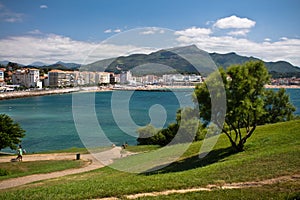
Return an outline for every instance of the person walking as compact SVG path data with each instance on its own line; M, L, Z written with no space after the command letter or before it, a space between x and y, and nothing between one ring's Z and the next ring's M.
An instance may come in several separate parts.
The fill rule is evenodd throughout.
M18 155L16 159L20 161L22 161L22 157L23 153L22 147L20 144L17 150L17 155Z

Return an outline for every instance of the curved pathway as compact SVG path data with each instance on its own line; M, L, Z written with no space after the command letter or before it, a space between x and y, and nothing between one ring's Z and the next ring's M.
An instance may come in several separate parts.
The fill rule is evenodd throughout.
M38 181L69 175L74 174L85 172L97 169L105 166L112 163L114 159L117 159L132 154L128 152L123 152L121 147L114 147L112 149L94 154L95 158L92 154L81 154L81 159L90 161L89 164L81 168L70 169L66 170L42 174L37 174L21 177L8 179L6 180L0 181L0 189L5 189L14 187ZM74 160L76 155L71 153L59 153L55 154L36 154L23 156L23 161L52 160ZM10 162L10 158L15 158L15 156L6 156L0 158L0 162ZM95 157L102 158L100 163Z

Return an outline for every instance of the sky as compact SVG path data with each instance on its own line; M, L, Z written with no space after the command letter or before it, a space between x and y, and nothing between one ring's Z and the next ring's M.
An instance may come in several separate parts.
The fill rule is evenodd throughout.
M240 55L257 57L266 61L275 61L284 60L300 67L300 0L225 0L168 0L84 0L0 0L0 61L6 60L27 65L37 61L49 64L56 63L57 61L83 63L123 55L138 51L142 53L146 53L163 48L195 44L199 48L208 52L226 53L235 52ZM148 39L140 36L151 36L152 43L137 43Z

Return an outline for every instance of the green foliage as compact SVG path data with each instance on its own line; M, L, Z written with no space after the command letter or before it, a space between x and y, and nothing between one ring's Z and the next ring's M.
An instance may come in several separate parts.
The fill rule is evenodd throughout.
M155 138L153 137L157 134L158 130L159 129L156 129L153 125L149 124L147 126L139 128L137 131L137 132L139 136L137 140L140 145L146 145L153 144L156 139L157 141L157 137Z
M277 93L267 91L264 87L265 84L269 83L270 77L266 68L262 61L251 61L241 65L236 65L228 67L227 71L220 69L220 75L224 81L222 82L217 80L218 72L213 73L212 75L208 77L204 84L196 87L194 100L198 101L199 107L200 115L206 122L207 126L210 122L211 118L216 118L216 116L212 116L213 113L218 113L217 110L212 112L210 95L213 93L215 98L216 97L220 96L222 87L225 89L227 101L227 109L225 117L225 124L217 124L227 136L233 148L237 151L244 151L244 145L249 137L253 134L258 124L271 123L288 120L292 118L292 114L294 108L289 101L288 97L283 89ZM220 106L214 109L222 109ZM208 87L213 88L208 91Z
M266 91L265 102L265 108L266 112L264 116L262 118L259 124L272 123L280 122L284 121L288 121L294 118L293 113L296 109L292 104L290 101L289 96L286 94L285 89L281 88L276 92L272 90L268 90Z
M4 148L9 147L12 149L16 149L17 147L16 145L20 143L21 142L20 138L22 138L25 136L24 132L25 132L20 126L19 124L14 122L12 118L5 114L0 114L0 150Z
M162 130L157 129L151 125L148 125L137 130L139 136L137 140L139 145L157 145L164 146L171 143L174 144L196 141L204 139L206 132L199 120L197 116L197 112L191 108L184 108L177 111L176 119L176 123L169 124L167 128L161 129Z
M5 176L9 175L9 172L5 169L0 168L0 176Z

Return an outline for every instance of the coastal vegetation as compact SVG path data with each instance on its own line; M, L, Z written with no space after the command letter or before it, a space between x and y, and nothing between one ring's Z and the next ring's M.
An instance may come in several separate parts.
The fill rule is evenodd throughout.
M0 150L5 148L8 147L11 149L16 149L18 144L21 142L21 137L22 139L25 135L25 130L23 130L19 124L15 122L14 121L12 118L5 114L0 114Z
M137 140L140 145L154 144L164 146L168 144L172 141L172 144L196 141L204 139L207 132L206 127L211 127L215 126L220 129L228 138L232 147L235 151L239 152L244 150L244 146L249 137L251 137L258 125L287 121L293 119L293 113L296 109L291 103L284 89L280 89L278 92L267 90L264 86L270 82L270 76L263 62L259 61L252 61L239 65L235 65L228 67L226 71L222 68L212 74L206 78L205 82L196 86L193 99L198 108L183 108L177 111L176 122L168 125L168 127L160 130L158 130L150 124L137 130L139 136ZM218 105L216 113L212 111L211 94L213 93L215 98L226 98L226 108ZM220 118L220 112L224 112L225 122L218 120L211 121L211 119L216 119ZM184 138L180 137L175 137L178 133L180 129ZM196 116L199 109L200 117ZM174 138L179 141L173 141ZM217 79L221 76L220 80ZM182 118L187 120L181 120Z
M201 187L205 187L210 184L220 184L253 181L259 181L278 177L282 176L299 174L300 158L298 154L300 150L300 137L299 133L300 125L300 120L291 120L293 121L258 126L256 132L248 141L245 145L246 151L235 153L230 146L225 135L221 135L215 147L206 157L199 159L199 149L204 142L200 141L192 143L188 150L174 163L163 169L150 173L133 174L115 170L113 168L107 167L85 173L57 178L52 180L42 181L37 184L28 184L25 186L8 189L0 191L0 199L87 199L111 197L117 197L122 199L126 199L126 195L148 192L155 192L168 190L187 189ZM274 182L258 187L253 186L248 188L226 189L216 188L211 191L195 192L191 192L183 194L172 194L164 196L138 198L141 199L172 199L176 198L183 199L232 199L236 198L251 199L296 199L300 197L299 189L300 185L298 180L287 180L283 182ZM116 161L119 164L126 163L128 158L134 161L136 156L132 156ZM176 149L177 144L171 147ZM146 146L141 146L144 150Z
M277 92L271 91L267 91L264 85L269 84L270 78L267 69L261 61L251 61L241 65L235 65L228 67L226 71L222 69L219 70L223 82L218 84L216 77L216 73L209 76L203 84L196 87L195 92L195 99L199 106L200 115L207 125L210 123L212 118L217 119L218 112L212 112L211 108L212 104L211 103L210 92L215 93L215 96L220 97L220 89L224 83L224 86L227 100L226 101L226 105L225 124L220 124L216 119L214 122L228 138L234 150L239 152L244 150L244 146L249 137L253 134L258 124L274 123L281 121L287 121L293 118L293 112L295 111L295 107L289 102L289 98L283 89ZM213 91L208 91L208 85L213 85Z
M168 125L169 126L160 130L156 128L150 124L144 127L138 128L137 132L139 136L137 139L139 145L157 145L164 146L170 143L173 139L173 143L174 144L187 142L194 141L198 141L204 139L206 131L201 123L198 119L194 109L188 107L184 108L178 110L176 114L176 122ZM180 136L177 136L174 141L173 138L177 135L180 129Z

